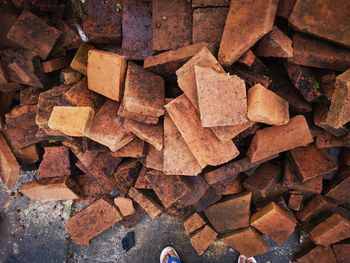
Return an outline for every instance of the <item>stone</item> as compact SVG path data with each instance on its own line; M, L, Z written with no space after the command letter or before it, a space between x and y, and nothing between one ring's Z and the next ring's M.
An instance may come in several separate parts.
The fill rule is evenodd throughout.
M91 123L90 127L86 133L87 137L99 143L108 147L113 152L118 150L126 145L134 139L134 136L126 130L124 129L123 124L124 120L118 116L118 110L120 103L111 100L107 100L96 113Z
M145 58L144 63L144 67L145 69L160 75L164 77L168 77L175 73L176 69L177 70L204 47L211 49L213 45L203 42L198 43L180 48L176 50L167 51L157 55L152 56Z
M12 126L7 126L6 128L2 130L3 134L8 142L15 148L18 149L22 149L31 145L38 143L42 141L42 139L36 136L38 129L37 127L28 127L24 129L18 127Z
M134 201L140 205L140 206L152 219L156 217L162 213L162 207L149 197L140 191L132 187L129 191L129 195Z
M306 35L295 33L293 39L293 44L292 44L294 52L293 57L288 59L291 63L307 66L319 68L326 68L338 71L344 71L350 68L350 53L349 49L344 48Z
M327 116L327 122L331 127L336 128L340 128L345 124L350 121L349 115L350 109L350 105L348 101L350 94L350 69L349 69L343 73L336 78L336 87L332 97L330 109Z
M194 68L196 79L198 98L199 110L201 118L202 127L212 127L242 124L247 122L247 98L245 84L243 80L238 77L216 72L215 70L209 69L203 67L195 66Z
M114 172L113 175L115 179L116 183L116 188L123 193L128 193L128 192L132 186L133 187L140 173L142 168L142 164L135 159L124 159L117 167Z
M45 147L45 152L42 160L39 166L38 170L40 178L60 177L64 176L68 176L71 174L70 167L71 169L69 154L69 148L65 146L60 146L56 147Z
M211 228L209 226L205 226L204 228L199 231L192 237L190 239L191 244L198 254L201 255L206 251L211 244L216 238L217 237L217 233Z
M279 179L281 171L280 167L277 166L271 163L267 162L258 167L256 171L248 178L242 183L244 187L255 195L260 196L265 198L268 196Z
M217 232L222 233L233 230L249 226L250 210L251 195L250 191L245 193L231 196L229 199L215 204L211 206L204 210L206 216L211 224ZM231 211L235 211L234 213Z
M304 116L298 115L290 119L290 120L287 124L283 125L270 127L259 130L256 132L251 143L247 154L251 161L254 162L264 159L277 154L300 146L304 146L314 141L311 134L307 123Z
M289 123L289 106L288 102L273 92L259 84L256 84L248 90L248 105L247 116L250 121L258 122L267 124L272 125L281 125Z
M19 189L19 191L30 199L39 201L43 202L56 201L78 199L79 197L79 189L75 182L71 179L67 177L62 177L60 178L49 178L22 184Z
M44 60L46 59L53 48L57 40L61 36L61 31L53 27L48 25L46 22L27 10L24 10L20 15L12 26L7 35L8 39L16 43L24 48L29 50L37 54Z
M195 66L198 66L206 68L211 69L219 73L226 73L222 67L207 47L204 47L190 59L181 67L176 71L178 85L187 97L192 103L196 107L197 111L199 109L198 98L198 92L196 78L195 69L194 71Z
M278 4L276 15L283 18L288 19L292 11L295 4L296 0L280 0Z
M230 1L228 0L192 0L192 7L196 8L199 7L203 7L222 6L229 6Z
M193 14L192 42L193 43L207 42L208 43L214 43L216 49L218 48L220 43L221 38L224 28L226 18L228 11L228 7L217 7L215 8L202 8L194 9Z
M71 62L70 67L75 70L79 72L84 75L87 75L88 55L88 51L96 49L94 47L88 44L84 43L82 43Z
M144 152L144 141L139 139L140 138L134 138L133 140L118 150L114 152L112 152L112 155L115 157L126 157L137 158L142 157L145 155Z
M239 153L232 141L225 144L219 141L210 129L204 128L202 127L199 114L189 100L183 95L182 95L165 105L165 108L193 154L202 168L203 168L207 165L218 165L226 162L236 157Z
M161 124L155 125L148 125L130 120L129 120L124 119L124 128L129 131L133 133L142 140L143 140L154 146L156 150L161 151L163 148L163 129Z
M193 206L197 212L201 212L212 205L219 201L222 197L221 195L217 193L215 189L210 187L205 192L195 204L193 204Z
M337 260L337 262L349 263L350 261L348 254L349 253L350 245L350 244L335 244L337 245L333 245L332 247Z
M286 211L278 206L273 201L270 204L259 210L254 214L252 216L250 220L250 224L259 231L273 240L277 243L280 244L287 240L294 231L296 225L296 221L294 217Z
M191 5L188 1L184 0L170 0L166 2L159 0L155 0L153 3L153 21L152 25L153 39L153 50L158 51L174 50L191 44L192 40L192 10Z
M143 115L154 117L161 117L164 113L164 108L163 108L165 96L164 91L164 83L163 78L151 72L146 71L141 67L129 61L125 83L125 88L123 100L123 105L126 111Z
M206 223L202 217L202 216L197 213L194 213L185 220L183 224L187 235L189 235L199 229L203 227Z
M135 213L135 208L134 208L132 200L128 198L120 196L117 197L113 199L115 204L118 208L123 217L131 215Z
M181 198L191 191L189 184L180 176L172 175L166 175L161 172L157 171L149 171L145 173L145 177L148 182L162 203L165 208L168 208Z
M189 185L191 189L191 191L189 192L178 201L179 204L185 207L197 204L200 200L205 195L209 188L209 186L205 181L200 175L196 176L193 176L184 178L184 179Z
M85 136L87 132L91 125L94 115L94 110L90 107L81 107L59 106L54 106L48 122L49 128L53 130L57 130L69 136L76 136L78 137Z
M133 112L130 112L125 109L123 101L122 102L119 108L118 113L119 116L125 118L123 119L127 119L141 123L148 124L148 125L157 124L159 120L159 117L148 116Z
M268 246L264 240L256 230L252 227L248 227L234 231L228 234L223 236L220 240L229 246L233 248L241 254L247 257L251 257L263 254L268 251Z
M1 132L0 135L0 175L2 182L6 188L10 188L14 186L16 182L20 172L20 168L18 163L15 157L5 139Z
M78 82L81 78L81 73L78 72L72 69L68 68L69 69L65 69L61 70L60 75L60 79L62 84L67 84L69 85L78 83Z
M256 123L252 121L248 120L245 123L241 124L227 126L217 127L211 127L211 129L218 139L223 142L228 142L237 136L241 133L252 127Z
M350 25L346 21L350 7L350 3L345 0L335 3L331 0L327 0L321 3L314 3L314 1L309 0L303 1L297 0L288 20L292 27L299 31L301 31L338 44L343 46L350 47ZM323 26L315 22L317 20L321 22Z
M89 245L90 240L122 220L122 216L116 208L111 204L107 201L101 198L69 219L67 226L68 231L72 239L76 244L81 245Z
M224 29L220 45L219 53L218 55L220 63L225 66L230 66L242 55L258 41L259 39L272 30L278 2L274 0L262 1L255 1L252 0L248 1L240 1L231 3ZM254 20L251 20L251 15L254 15Z
M288 207L291 209L295 211L299 211L302 210L303 206L303 199L304 197L302 193L300 192L292 192L290 195L288 203Z
M124 84L127 65L126 62L126 58L123 56L109 52L97 50L89 50L88 53L87 71L88 89L93 91L113 100L121 101L124 89Z
M345 166L350 166L350 149L344 148L346 149L342 149L339 157L341 163L347 165Z
M164 174L171 175L182 175L195 176L199 174L202 170L202 169L183 138L173 122L167 113L165 113L164 118L164 139L163 160L162 167Z
M58 57L60 58L50 59L52 60L47 60L43 62L42 63L42 68L44 73L50 73L61 69L69 65L67 58L65 57Z
M334 253L331 247L327 246L328 247L317 246L309 251L304 255L300 257L297 258L297 262L300 263L318 262L321 263L337 263L337 261Z
M290 151L290 155L294 164L296 165L298 174L301 181L306 181L321 175L325 175L326 174L337 170L337 165L330 154L329 154L327 150L321 149L316 148L313 144L308 146L296 148Z
M350 194L348 190L350 186L350 175L349 171L343 171L333 180L329 190L326 192L325 196L331 198L340 204L350 203Z
M350 221L345 218L339 214L335 213L311 229L309 233L312 239L316 244L324 246L328 246L343 240L350 237Z

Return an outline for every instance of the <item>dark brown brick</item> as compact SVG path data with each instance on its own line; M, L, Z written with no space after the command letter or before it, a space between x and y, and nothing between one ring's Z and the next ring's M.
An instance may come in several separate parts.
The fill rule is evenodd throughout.
M332 247L337 260L337 262L348 263L350 263L349 253L350 245L350 244L335 244L337 245L333 245Z
M42 162L41 162L38 170L40 177L41 178L60 177L64 176L68 176L71 174L70 167L71 169L69 154L69 150L67 147L63 146L58 146L60 147L45 147L45 151Z
M189 185L191 189L191 191L189 192L180 199L179 199L178 203L181 205L186 206L195 205L206 193L209 188L209 186L206 182L202 177L198 175L199 176L193 176L184 178L184 179Z
M192 0L192 7L196 7L195 8L199 7L203 7L224 6L226 7L229 6L230 2L229 0Z
M348 171L344 171L336 176L334 179L330 188L325 195L327 197L334 199L337 203L341 204L346 203L350 203L350 191L349 193L350 185L350 172Z
M222 197L219 193L218 195L215 189L210 187L211 188L208 188L198 201L198 202L193 205L196 211L199 212L203 211L204 210L213 204L214 204L219 201Z
M306 253L306 254L302 256L297 258L297 262L300 263L309 263L313 262L324 263L337 263L337 261L334 253L331 247L327 246L326 247L318 246L311 250Z
M304 197L302 193L300 192L292 192L289 197L288 206L291 209L295 211L300 211L303 207L303 199Z
M132 159L130 160L126 160L120 163L114 173L114 177L116 181L117 188L123 193L127 193L131 187L133 187L139 175L142 168L142 164L137 161L138 160Z

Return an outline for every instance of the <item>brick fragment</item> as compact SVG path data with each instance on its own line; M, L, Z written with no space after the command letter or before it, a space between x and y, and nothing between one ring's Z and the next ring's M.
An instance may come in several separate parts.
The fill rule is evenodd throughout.
M277 8L278 1L272 0L266 1L240 1L231 3L224 29L220 45L219 53L218 55L220 63L225 66L230 66L245 52L250 48L262 37L267 33L272 30L274 20ZM251 20L249 15L246 14L254 14L254 20Z
M2 48L7 47L19 47L19 45L14 42L7 39L7 35L9 31L17 19L17 15L15 14L10 13L2 11L1 10L0 15L2 19L2 22L0 26L0 45Z
M61 37L57 40L57 42L52 51L52 53L58 48L75 49L79 48L82 42L83 42L75 28L70 24L66 22L59 20L55 20L55 25L62 33Z
M302 193L300 192L292 192L290 195L288 203L288 207L291 209L295 211L299 211L302 210L303 206L303 199L304 197Z
M340 137L337 137L330 133L325 130L319 129L315 128L317 129L314 129L313 133L316 138L316 147L320 149L326 148L339 147L349 147L350 143L348 135Z
M114 202L123 216L129 216L135 213L135 208L134 208L132 200L128 198L119 196L119 197L114 198Z
M256 123L247 119L248 120L245 123L241 124L227 126L217 127L211 127L211 129L218 139L223 142L227 142L231 140L237 136L241 133L252 127Z
M288 19L292 11L295 4L296 0L280 0L278 4L278 6L277 10L276 15L283 18Z
M235 178L229 178L221 182L216 183L211 185L216 191L218 194L223 195L227 195L238 194L244 192L244 189L241 178L238 176Z
M250 224L265 235L269 237L277 243L280 244L287 240L294 231L296 225L296 221L294 217L290 214L281 208L273 202L258 211L251 217Z
M5 114L6 122L7 126L15 127L25 129L36 128L37 126L34 120L35 120L36 109L36 105L21 105L12 109L9 113Z
M127 157L136 158L143 157L144 155L144 141L137 138L134 138L134 139L123 147L116 151L111 154L115 157Z
M57 40L61 36L61 31L55 28L50 26L44 21L29 11L28 10L24 10L17 19L11 28L7 35L8 39L16 43L24 48L32 51L37 54L43 59L45 60L53 48Z
M251 143L247 154L251 161L255 162L271 156L297 147L306 145L312 142L313 139L304 116L299 115L290 119L289 123L279 126L275 126L262 129L257 131Z
M57 177L68 176L71 174L70 167L71 169L69 154L69 149L65 146L60 146L58 147L44 147L45 151L42 162L40 163L38 171L40 176L40 178L44 178Z
M21 149L17 149L13 147L12 148L13 153L20 164L23 165L33 164L39 161L40 159L38 150L35 144L31 145Z
M16 160L15 156L13 154L2 133L0 133L0 176L3 183L7 188L10 188L14 186L16 182L19 175L20 169L19 165Z
M164 161L163 160L163 153L164 149L163 149L159 151L151 145L147 145L147 152L145 166L148 168L155 169L153 170L163 171L163 165Z
M153 33L153 49L157 51L174 50L191 44L192 40L192 10L191 5L188 1L184 0L170 0L166 2L159 0L155 0L153 3L153 21L152 25Z
M57 130L69 136L76 136L80 137L85 135L91 125L94 115L94 110L90 107L81 107L59 106L54 106L51 114L48 123L49 128L53 130Z
M79 245L89 245L89 241L115 224L121 220L122 216L115 207L104 199L99 199L91 205L75 215L69 220L67 224L67 228L74 242Z
M58 58L57 58L49 60L42 62L42 68L44 73L50 73L61 69L69 65L68 61L66 57L60 57Z
M138 203L141 207L152 219L156 217L160 214L162 213L162 207L149 197L140 191L132 187L129 191L129 195L134 201Z
M217 193L215 189L210 187L205 192L195 204L193 205L195 209L197 212L201 212L212 205L219 201L222 197L221 195Z
M183 224L186 232L187 234L188 235L203 227L206 223L203 219L202 216L197 213L194 213L185 220Z
M0 84L1 86L6 84L8 83L8 79L7 72L5 70L4 65L3 67L1 60L0 63Z
M337 177L333 180L331 185L330 188L325 195L327 197L331 198L340 204L349 203L350 201L350 195L349 191L350 183L350 174L347 170L337 175Z
M211 228L208 226L206 226L202 229L192 237L191 236L190 241L193 247L197 252L200 255L202 255L208 248L211 244L216 238L217 237L217 233Z
M297 262L300 263L318 262L321 263L337 263L337 261L334 253L331 247L327 246L326 247L318 246L309 251L304 255L298 258L297 257Z
M81 78L81 73L78 72L72 69L63 69L60 74L60 79L62 84L69 84L69 85L78 83Z
M188 206L197 204L204 195L205 195L209 188L209 186L202 177L198 175L199 176L193 176L184 178L185 180L189 185L191 189L191 191L189 192L178 201L179 204L185 207Z
M124 193L127 193L131 187L133 187L140 172L142 168L142 164L135 159L127 159L122 161L114 172L113 175L115 179L117 189Z
M35 87L30 87L26 86L28 87L22 88L20 90L20 104L23 105L30 105L37 104L38 102L39 96L42 91L42 90Z
M124 106L124 103L122 102L119 108L118 113L119 116L125 118L123 119L127 119L142 123L151 125L152 124L157 124L159 120L159 117L156 117L144 115L138 113L132 112L127 111Z
M83 42L77 51L72 61L71 62L70 67L75 70L79 72L84 75L88 75L87 74L88 54L89 50L93 50L96 49L92 46L88 44L84 43Z
M331 133L335 136L339 137L344 135L348 133L349 131L350 130L345 127L341 127L337 129L330 126L327 122L327 117L329 109L327 105L323 104L319 104L314 106L314 121L315 125L316 125Z
M323 246L327 246L333 244L350 237L350 221L345 218L339 214L335 213L319 224L314 227L309 233L311 237L315 243Z
M229 199L213 205L208 208L204 211L206 216L211 224L217 232L221 233L249 226L250 210L251 193L247 192L239 195L234 195ZM236 211L233 214L232 211Z
M241 254L247 257L251 257L263 254L268 251L268 246L264 240L256 230L251 227L247 227L249 228L240 229L232 232L222 237L221 241L238 251Z
M349 263L350 261L348 254L349 253L350 245L350 244L335 244L337 245L333 245L332 247L337 260L337 262Z
M145 177L147 170L145 166L143 166L135 183L134 187L137 189L147 189L151 190L152 188L149 184Z
M247 116L250 121L259 122L268 124L273 125L278 125L287 124L289 121L289 106L288 102L283 99L279 96L268 89L259 84L256 84L248 90L248 107Z
M204 7L221 6L229 6L230 1L228 0L192 0L192 7L196 8L199 7Z

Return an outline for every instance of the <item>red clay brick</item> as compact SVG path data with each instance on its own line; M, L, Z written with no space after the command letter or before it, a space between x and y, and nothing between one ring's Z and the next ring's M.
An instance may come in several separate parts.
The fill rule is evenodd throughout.
M216 238L217 237L217 233L212 229L208 226L206 226L198 232L192 237L191 237L190 241L193 247L197 252L200 255L202 255L208 248L211 244Z
M227 195L238 194L244 192L244 188L241 181L242 181L240 177L239 176L235 178L229 178L221 182L216 183L211 185L216 191L218 194L223 195Z
M43 70L44 73L48 73L56 71L61 69L65 67L69 64L67 58L63 57L58 57L60 58L57 58L49 60L42 62L42 66Z
M230 1L228 0L192 0L192 7L204 7L221 6L229 6Z
M41 178L60 177L65 176L69 176L71 173L70 168L71 168L69 156L69 150L67 147L63 146L58 146L60 147L45 147L45 153L41 162L38 170L40 177Z
M350 244L335 244L337 245L333 245L332 247L337 260L337 262L348 263L350 263L349 253L350 245Z
M147 170L145 166L143 166L135 183L134 187L137 189L147 189L151 190L152 188L149 184L145 177Z
M162 213L162 207L149 197L147 196L143 193L134 188L131 188L128 193L131 198L140 205L140 206L152 219L156 217L160 214Z
M332 184L330 188L325 195L325 196L333 199L337 201L336 202L341 204L350 202L350 195L349 191L350 187L350 175L349 171L345 171L341 173L337 175L337 176L332 183Z
M209 188L209 186L202 177L198 175L199 176L193 176L185 178L186 182L190 185L191 191L189 192L178 201L179 204L183 206L188 206L197 204L200 200L206 193Z
M116 170L114 171L113 175L115 179L116 183L116 188L121 191L121 192L126 193L130 190L131 187L133 187L140 173L142 168L142 164L135 159L124 159L118 166Z
M337 263L337 261L334 253L331 247L326 246L328 247L317 246L311 250L301 257L297 258L297 262L300 263L308 263L312 262L325 263Z
M145 164L146 167L149 168L160 171L163 171L163 151L164 151L163 149L159 151L149 144L148 146L147 144L147 152Z
M71 62L70 67L75 70L81 73L82 74L87 75L88 54L89 50L91 50L95 49L94 47L88 44L84 43L83 42L77 51L72 61Z
M16 149L13 147L11 147L13 152L13 153L20 164L23 165L33 164L39 161L40 159L38 148L37 149L36 145L31 145L21 149Z
M208 188L198 201L193 206L197 212L200 212L219 201L222 197L221 195L217 193L215 189L211 188Z
M111 154L115 157L126 157L137 158L142 157L145 155L144 146L144 141L137 138L134 138L134 139L123 147L116 151Z
M203 219L198 213L195 213L193 214L185 220L183 224L186 232L188 235L194 232L204 226L206 223Z
M252 127L256 123L247 119L247 122L240 124L228 126L216 127L212 127L211 129L218 139L223 142L227 142L231 140L243 132Z
M119 196L119 197L114 198L114 202L123 216L129 216L135 213L135 209L133 205L133 203L131 199Z
M292 11L295 4L296 0L279 0L277 11L276 15L286 19L289 17Z
M18 164L16 159L12 152L3 135L0 132L0 176L3 183L7 188L13 187L15 184L19 175L20 169L19 164Z
M296 211L300 211L303 207L303 199L304 197L302 193L300 192L292 192L290 195L288 203L288 207L293 210Z

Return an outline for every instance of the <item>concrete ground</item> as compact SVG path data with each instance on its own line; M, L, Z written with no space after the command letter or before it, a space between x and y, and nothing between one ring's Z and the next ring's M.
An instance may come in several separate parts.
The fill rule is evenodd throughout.
M63 202L53 202L45 203L30 201L14 192L7 191L0 185L0 263L18 262L23 263L49 263L53 262L64 263L96 262L111 263L159 263L159 254L163 247L170 245L174 246L180 254L183 262L190 263L224 263L237 262L238 254L234 250L230 249L217 240L204 255L199 257L191 246L182 226L182 220L165 215L152 220L146 214L140 223L132 228L126 228L121 225L116 225L92 240L89 247L75 245L70 239L65 227L70 213L74 213L71 201ZM270 246L269 252L261 256L257 257L257 261L265 263L287 263L300 248L299 235L295 233L289 240L279 246L267 239ZM135 231L135 245L130 251L125 252L122 247L121 240L130 231ZM28 172L21 175L21 181L28 181L33 179L33 173Z

